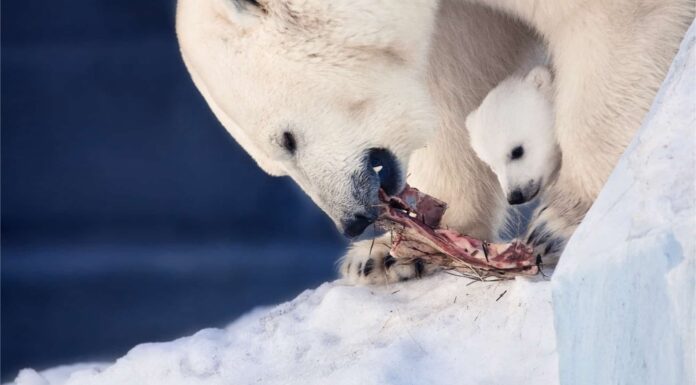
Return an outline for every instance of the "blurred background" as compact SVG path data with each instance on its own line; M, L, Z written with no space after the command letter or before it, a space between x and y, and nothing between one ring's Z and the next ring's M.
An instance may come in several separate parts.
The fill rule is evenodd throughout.
M291 299L303 290L335 277L334 262L346 246L329 220L288 178L271 178L263 173L217 122L190 79L179 55L174 30L175 0L74 0L67 2L31 0L2 1L1 146L2 175L1 344L2 381L11 380L22 367L41 368L78 361L115 359L137 343L168 340L208 327L222 327L250 309Z

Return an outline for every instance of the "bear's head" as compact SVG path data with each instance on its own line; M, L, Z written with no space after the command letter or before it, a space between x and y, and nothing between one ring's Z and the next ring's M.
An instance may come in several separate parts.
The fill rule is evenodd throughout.
M557 144L554 128L555 115L552 100L553 87L551 74L545 66L534 67L525 77L514 76L505 80L488 93L479 107L470 113L466 121L472 147L481 160L488 164L497 176L510 204L520 204L532 200L553 178L560 164L560 150Z
M273 175L290 175L333 220L347 236L356 236L376 219L379 187L390 193L400 192L405 183L406 171L411 153L426 144L436 127L436 120L426 81L427 54L437 3L429 0L402 1L344 0L179 0L177 12L177 33L184 61L196 85L217 117L234 138L256 161L262 169Z

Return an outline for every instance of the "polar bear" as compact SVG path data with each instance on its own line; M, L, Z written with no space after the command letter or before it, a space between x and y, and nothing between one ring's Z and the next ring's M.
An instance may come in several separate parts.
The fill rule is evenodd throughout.
M551 71L544 66L537 66L524 76L512 76L506 79L489 92L479 107L468 115L466 122L473 150L495 173L509 204L514 205L525 203L535 198L538 194L552 179L560 164L560 150L557 145L554 130L554 119L552 79Z
M178 0L177 31L183 59L194 81L219 121L264 170L273 175L289 175L329 215L344 234L354 238L375 220L378 188L397 193L407 182L451 205L442 224L476 237L491 239L504 216L505 199L491 170L473 154L464 124L466 117L493 86L514 72L539 43L528 22L548 41L556 70L556 127L564 162L547 205L529 239L545 251L544 241L555 237L566 238L587 209L644 114L668 66L689 19L691 0L533 1L481 0L484 4L452 0L373 1L369 0ZM341 271L351 282L382 283L411 278L428 271L428 266L395 264L388 254L388 239L382 238L372 246L369 240L355 243L342 262ZM502 14L500 9L524 22ZM541 230L554 232L540 237Z

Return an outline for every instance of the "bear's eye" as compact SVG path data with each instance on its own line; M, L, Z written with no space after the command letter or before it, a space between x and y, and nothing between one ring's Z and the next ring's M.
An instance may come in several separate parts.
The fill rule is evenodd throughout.
M232 4L240 11L250 10L254 9L257 11L261 11L262 13L266 13L265 7L262 1L250 0L231 0Z
M257 8L262 11L266 11L262 3L261 5L261 2L254 0L241 0L244 2L248 4Z
M521 158L524 154L524 150L522 146L516 146L511 152L510 156L511 160L515 160Z
M291 132L287 131L285 131L282 135L282 140L281 144L283 148L291 154L294 155L296 148L297 145L295 137Z

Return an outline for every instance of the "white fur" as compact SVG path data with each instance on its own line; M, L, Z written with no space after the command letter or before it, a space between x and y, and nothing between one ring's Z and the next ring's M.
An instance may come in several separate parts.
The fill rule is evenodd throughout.
M468 115L466 124L474 151L496 174L503 190L509 198L516 192L523 195L525 202L534 198L551 180L560 162L560 152L557 145L554 132L554 112L552 102L553 93L551 74L547 68L540 66L530 71L525 77L513 76L505 80L489 92L479 107ZM512 153L517 150L523 152L519 158L515 158Z
M366 149L383 146L395 154L409 182L451 204L443 224L481 238L492 239L504 215L504 199L493 173L473 154L464 125L466 115L478 105L490 89L526 62L539 45L530 30L506 16L467 2L422 0L260 0L262 10L242 0L178 0L177 31L183 57L193 79L218 119L263 169L274 175L290 175L337 224L344 218L376 202L376 187L366 196L357 197L356 191L375 178L373 174L355 178L363 170ZM534 24L550 43L557 74L556 120L563 162L558 185L567 187L554 204L562 206L565 200L591 202L642 117L670 61L691 10L684 8L691 0L545 1L483 0ZM344 259L343 272L354 281L381 282L417 275L422 270L413 266L407 276L389 274L383 264L386 251L369 253L369 241L356 244ZM560 210L546 210L553 213L557 231L582 216ZM297 139L297 152L291 155L281 146L283 132L292 131ZM374 267L366 274L364 262L371 259Z

